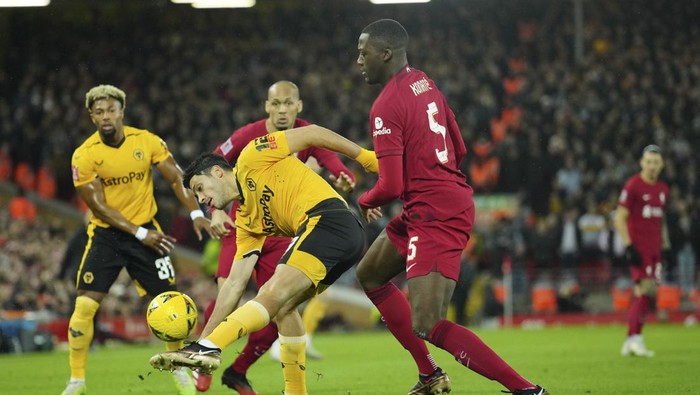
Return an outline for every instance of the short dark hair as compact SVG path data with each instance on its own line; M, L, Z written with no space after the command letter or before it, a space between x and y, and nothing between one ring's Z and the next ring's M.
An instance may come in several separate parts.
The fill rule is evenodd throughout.
M367 33L370 37L370 41L375 42L379 42L387 46L393 50L400 49L406 50L409 38L408 34L404 27L397 21L390 19L380 19L366 26L362 31L362 33Z
M224 157L213 153L204 153L198 157L185 169L183 177L183 184L185 188L190 189L190 182L193 176L197 175L210 174L211 168L214 166L218 166L226 170L232 170L232 167Z
M643 154L648 153L646 152L655 153L661 155L662 153L661 149L658 145L652 144L648 144L643 150Z

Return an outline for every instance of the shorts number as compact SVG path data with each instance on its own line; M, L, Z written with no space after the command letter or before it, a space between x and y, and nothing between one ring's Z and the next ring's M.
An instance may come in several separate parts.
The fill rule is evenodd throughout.
M442 136L444 144L444 149L441 151L436 148L435 152L439 161L442 163L448 163L448 151L446 141L446 127L439 124L435 118L435 115L438 114L438 109L435 101L428 104L427 114L431 131Z
M158 270L158 275L159 279L163 280L175 277L175 273L174 268L171 262L170 257L166 256L161 258L160 258L155 261L155 265Z
M414 236L410 238L408 246L408 250L407 261L410 261L414 259L416 255L417 249L416 245L415 244L418 240L418 236Z

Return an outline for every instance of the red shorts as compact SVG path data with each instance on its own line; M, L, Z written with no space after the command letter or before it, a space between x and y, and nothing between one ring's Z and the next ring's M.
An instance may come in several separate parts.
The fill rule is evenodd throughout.
M399 252L406 260L406 277L410 278L427 275L432 272L439 272L445 277L458 281L461 255L469 239L474 219L474 207L473 205L466 210L444 221L436 220L428 221L411 219L405 212L391 220L386 227L387 235Z
M291 238L285 237L267 237L265 241L259 258L255 266L253 274L257 285L260 287L270 279L274 273L276 267L291 242ZM216 274L216 278L228 278L237 249L236 244L235 230L228 235L221 239L221 250L219 256L219 261Z
M640 253L642 260L641 266L630 266L630 271L632 278L635 283L642 279L655 279L657 282L661 280L661 273L662 269L660 253L653 254L645 253Z

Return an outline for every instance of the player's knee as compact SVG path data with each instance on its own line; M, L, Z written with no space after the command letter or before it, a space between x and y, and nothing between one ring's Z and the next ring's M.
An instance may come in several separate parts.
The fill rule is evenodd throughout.
M413 331L418 337L422 339L427 340L433 328L437 324L438 320L433 317L428 317L412 316L412 327Z
M78 318L91 320L93 319L99 307L99 303L93 299L89 297L85 296L77 296L76 301L75 309L73 315Z

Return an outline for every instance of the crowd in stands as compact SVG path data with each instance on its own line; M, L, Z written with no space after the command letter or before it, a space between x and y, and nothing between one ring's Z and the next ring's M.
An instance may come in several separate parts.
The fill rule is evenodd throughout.
M442 89L455 112L470 153L462 166L478 197L512 193L519 209L495 214L487 227L478 225L464 262L500 278L503 256L512 259L517 290L525 292L539 281L609 282L626 273L619 258L622 250L612 228L611 215L624 180L638 170L638 159L645 144L661 145L667 162L662 176L672 189L667 216L673 249L665 255L670 268L665 279L680 283L685 293L696 287L697 257L700 252L700 210L699 157L693 150L700 146L700 31L700 3L680 1L632 3L621 1L583 1L582 57L575 52L574 2L551 0L437 1L428 6L376 6L360 1L335 2L316 0L262 4L250 10L199 11L165 2L79 2L80 7L62 6L44 10L13 10L0 29L5 39L0 47L0 179L13 181L28 192L75 203L76 199L69 172L71 151L93 130L84 107L84 93L92 86L107 82L127 92L126 123L151 130L163 138L181 165L216 146L235 128L262 117L267 86L279 79L297 81L304 104L303 118L326 126L365 146L371 146L367 115L380 87L365 85L355 62L357 37L364 24L385 16L399 20L410 31L410 64L426 71ZM33 309L48 306L66 314L71 283L56 280L60 246L68 236L51 227L35 229L31 224L11 220L3 209L3 251L0 262L3 307L29 303ZM203 245L188 239L187 213L172 212L166 185L159 187L162 224L195 249ZM365 190L373 179L359 172L359 190ZM27 290L49 297L28 301ZM599 278L601 261L609 274ZM56 248L41 248L53 242Z

